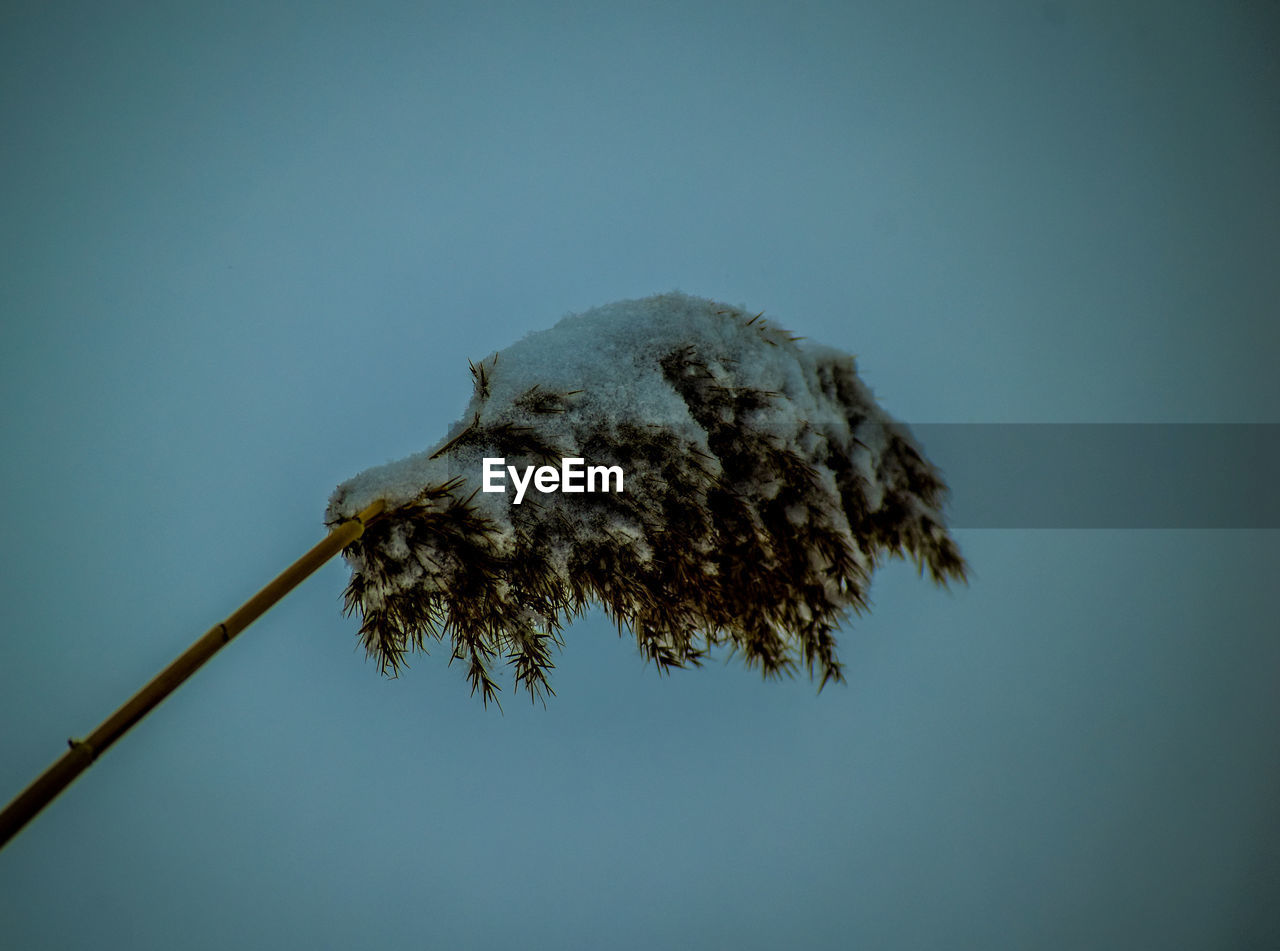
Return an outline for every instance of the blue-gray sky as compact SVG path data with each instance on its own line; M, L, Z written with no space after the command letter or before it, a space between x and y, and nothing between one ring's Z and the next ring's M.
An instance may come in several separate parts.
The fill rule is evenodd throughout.
M0 800L15 792L189 643L317 538L328 492L355 471L425 448L459 415L471 390L465 363L587 306L676 288L762 311L799 334L858 354L863 376L895 415L916 422L1280 422L1280 63L1275 2L1050 3L408 3L8 3L0 14L0 407L0 492L6 500L0 570ZM877 576L874 609L841 636L850 682L817 695L806 680L766 684L733 662L662 679L597 615L570 628L546 711L515 698L486 713L438 652L389 682L356 650L355 623L339 613L344 568L330 564L165 703L0 853L0 944L14 948L534 947L1263 948L1280 943L1280 777L1274 587L1275 531L970 531L959 532L973 581L948 595L894 564Z

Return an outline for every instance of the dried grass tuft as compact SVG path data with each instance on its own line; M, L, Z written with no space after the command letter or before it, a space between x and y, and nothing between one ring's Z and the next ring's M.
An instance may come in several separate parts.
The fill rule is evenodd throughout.
M872 570L884 556L910 557L938 583L965 579L965 562L941 519L946 486L903 427L883 416L856 375L852 359L827 352L812 361L813 397L838 407L841 426L803 424L795 439L783 440L758 421L786 395L724 373L732 359L699 338L655 354L656 368L701 430L698 440L668 426L591 414L589 392L538 385L521 392L498 416L487 411L498 360L470 364L475 390L474 417L430 458L457 457L459 471L481 456L504 456L511 465L557 464L563 456L583 457L592 465L621 465L628 479L626 492L543 497L531 491L522 505L496 507L477 495L478 479L458 477L429 486L376 521L345 551L353 572L345 594L346 611L361 615L360 637L385 674L397 675L410 652L444 642L485 704L498 699L497 665L504 660L517 687L545 703L562 626L598 603L621 631L631 631L642 654L661 671L698 665L717 647L725 646L768 678L803 670L822 685L844 679L835 634L849 614L864 611ZM762 318L727 308L715 314L758 336L758 346L795 348L794 339ZM551 419L570 422L549 434L544 427Z

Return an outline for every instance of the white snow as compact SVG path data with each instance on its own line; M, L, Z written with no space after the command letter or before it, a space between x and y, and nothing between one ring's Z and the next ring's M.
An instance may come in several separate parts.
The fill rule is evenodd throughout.
M752 428L816 458L830 439L843 446L849 440L848 408L822 395L818 368L847 364L852 379L852 358L829 348L793 342L786 333L740 309L676 292L641 299L620 301L564 318L551 329L536 332L482 361L488 376L489 398L474 396L462 419L450 429L449 439L473 423L530 425L532 414L518 401L534 387L543 392L573 394L568 412L536 415L539 433L571 451L583 426L596 421L661 427L689 444L706 450L706 432L691 416L683 398L664 376L658 361L680 346L697 345L701 356L715 354L709 369L720 384L770 390L781 396L751 415ZM431 458L437 447L389 464L367 470L338 486L326 516L329 523L350 516L380 497L391 508L411 502L425 486L438 485L460 476L467 482L456 494L467 495L481 484L480 457L466 450ZM856 435L868 447L854 456L871 494L877 491L876 471L886 419L867 390L854 380L866 420ZM475 502L503 515L505 498L479 494ZM760 485L762 498L777 492L774 486ZM628 473L629 486L644 487Z

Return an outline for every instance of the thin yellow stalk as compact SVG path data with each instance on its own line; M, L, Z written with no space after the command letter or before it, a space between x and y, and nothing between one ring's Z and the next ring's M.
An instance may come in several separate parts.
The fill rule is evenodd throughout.
M227 643L333 556L360 536L368 523L383 511L384 504L380 499L349 520L335 526L328 535L223 621L213 627L83 740L68 740L70 749L11 802L0 815L0 848L4 845L111 745L170 694Z

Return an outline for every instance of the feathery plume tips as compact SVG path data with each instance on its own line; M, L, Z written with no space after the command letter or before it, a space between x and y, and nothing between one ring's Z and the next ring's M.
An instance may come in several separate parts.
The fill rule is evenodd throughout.
M570 317L470 366L475 391L466 412L439 447L363 473L336 488L325 518L333 526L380 499L387 511L344 551L351 568L345 608L361 613L360 638L386 674L397 674L408 652L444 639L485 702L498 698L494 664L504 658L516 684L538 698L552 692L548 677L562 625L596 602L660 669L698 664L716 645L727 645L770 677L802 665L822 683L843 679L834 634L850 610L862 611L873 568L884 555L909 556L938 583L964 578L965 563L943 524L945 485L904 428L882 411L856 374L852 356L804 344L756 315L706 300L674 293L616 303ZM608 473L602 491L586 477Z

